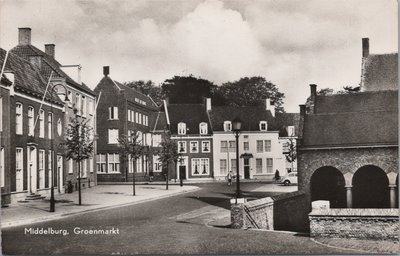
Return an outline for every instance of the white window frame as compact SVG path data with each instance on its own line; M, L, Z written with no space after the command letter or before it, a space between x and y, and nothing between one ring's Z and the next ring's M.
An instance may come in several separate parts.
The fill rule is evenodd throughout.
M1 147L0 150L0 187L4 187L5 185L5 167L4 160L5 162L4 153L4 147ZM3 113L1 112L0 112L1 114Z
M60 118L59 118L57 122L57 132L60 137L62 134L62 130L63 126L62 128L62 122Z
M105 154L97 154L97 159L96 163L97 171L98 174L103 174L107 173L107 155ZM105 168L102 168L103 167ZM102 170L104 171L101 171Z
M179 123L178 124L178 134L181 135L186 135L186 123L182 122L181 122Z
M128 109L127 116L128 122L131 122L131 111L132 110Z
M264 144L263 140L257 140L256 143L256 152L259 153L263 153L264 151Z
M23 104L19 102L17 102L16 105L16 126L15 124L16 130L16 134L22 135L23 133Z
M232 140L228 141L229 152L236 152L236 142L235 140Z
M210 153L211 151L211 143L208 139L207 141L201 141L201 147L202 153ZM208 142L208 150L204 150L206 142L207 144Z
M190 141L189 145L190 153L199 153L199 142L197 141ZM196 147L194 151L192 147L192 146L192 144L197 145L194 147Z
M273 173L274 168L273 167L273 158L266 158L266 172L269 173ZM269 161L271 164L272 165L269 165Z
M81 95L79 93L75 93L75 106L77 110L77 115L81 115Z
M229 152L228 151L228 141L224 140L225 141L221 141L220 144L220 152L223 153ZM226 146L223 145L225 144Z
M48 150L47 159L48 157L48 169L47 167L48 171L48 187L50 188L52 184L52 177L53 161L53 152L50 150Z
M220 174L223 175L227 175L228 171L227 173L227 159L220 159Z
M3 131L3 99L0 95L0 131Z
M73 159L69 159L68 162L68 174L73 174Z
M118 144L119 134L119 129L108 129L108 144Z
M178 153L187 153L187 142L185 141L178 141ZM181 147L181 143L183 146L184 151L180 151Z
M263 173L263 162L262 160L264 159L260 158L256 158L255 160L256 168L256 174L260 174Z
M199 124L199 131L201 135L206 135L208 134L208 130L207 123L203 122Z
M94 173L93 158L94 157L91 157L88 159L89 163L89 171L90 173Z
M40 109L39 112L39 136L40 138L44 138L45 136L45 123L44 125L45 119L45 111L42 109Z
M28 136L34 136L34 107L32 106L28 106Z
M230 170L234 173L238 172L236 170L237 166L236 165L236 158L230 159L231 163L230 164Z
M108 173L120 173L120 163L119 154L117 153L108 153L107 156L107 162L108 166L107 167Z
M139 123L139 112L135 112L135 123Z
M191 163L192 169L191 169L193 177L194 176L200 176L209 175L210 173L210 163L209 158L192 158L192 162ZM206 173L204 173L204 167L206 167ZM197 173L195 173L196 171L196 166L198 166ZM195 164L198 163L198 165Z
M43 179L41 185L40 182L38 181L40 189L45 188L45 161L46 157L45 150L41 150L41 148L38 152L38 172L39 176L40 177L40 173L43 173ZM41 179L39 177L39 180Z
M140 113L138 113L138 121L137 119L138 123L137 121L138 124L142 124L142 114Z
M118 120L118 107L114 106L110 107L109 108L109 120Z
M245 151L249 151L249 141L244 141L243 144L243 150Z
M93 106L93 102L95 102L91 99L89 99L88 102L88 112L90 116L93 116L93 111L94 113L93 109L94 110Z
M264 151L267 152L271 152L272 150L272 141L270 140L264 140Z
M224 121L223 125L224 131L232 131L232 125L231 121Z
M73 105L72 100L73 100L72 95L72 91L68 90L67 89L67 93L69 101L68 101L67 105L70 107L72 107L72 103Z
M52 130L53 128L52 124L54 123L52 123L53 119L53 113L49 112L47 115L48 122L47 120L48 128L48 139L52 139L53 134Z
M82 116L86 117L87 109L87 105L85 104L87 104L86 100L86 96L84 95L82 95L81 98L81 103L82 109L81 113L82 111Z
M267 122L265 121L260 121L259 126L260 131L267 131L268 127Z
M295 127L293 126L288 126L287 129L289 138L290 137L296 136L295 135Z

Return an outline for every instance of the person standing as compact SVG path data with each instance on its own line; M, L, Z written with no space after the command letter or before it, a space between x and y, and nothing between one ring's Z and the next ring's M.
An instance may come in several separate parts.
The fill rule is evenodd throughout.
M275 176L275 180L278 181L280 180L280 174L278 170L279 169L276 169Z
M232 185L232 178L233 174L232 176L232 171L229 171L227 175L228 185Z

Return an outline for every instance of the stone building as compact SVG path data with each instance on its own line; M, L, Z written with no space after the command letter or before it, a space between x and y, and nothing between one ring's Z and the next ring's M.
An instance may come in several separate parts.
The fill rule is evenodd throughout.
M33 64L12 53L7 54L5 50L0 49L0 64L2 68L5 61L3 76L1 77L0 92L0 144L1 148L0 161L1 198L2 205L22 199L34 199L47 194L52 183L52 174L54 170L54 183L55 191L61 193L64 187L64 174L62 150L54 146L54 152L51 152L50 141L54 139L54 145L59 145L63 140L65 123L64 104L55 93L51 97L48 91L45 98L46 82Z
M305 105L300 105L300 137L298 150L299 190L305 191L308 202L319 200L329 200L332 208L391 208L398 207L398 105L397 74L397 54L369 55L369 43L367 39L363 39L363 59L361 85L361 92L347 94L322 96L317 94L317 85L310 85L311 93L311 103L308 110Z
M131 135L133 131L139 133L139 141L148 149L146 154L144 154L136 161L135 180L148 180L150 176L155 176L156 180L160 176L162 169L157 155L153 154L151 149L158 148L163 136L168 129L166 116L150 97L112 79L109 75L110 70L108 66L103 68L104 77L100 81L94 90L98 97L97 116L97 135L99 139L97 146L97 176L99 182L115 182L132 181L134 170L134 163L131 158L125 159L120 149L118 140Z
M11 49L12 53L30 62L39 72L45 84L50 83L49 90L54 86L56 91L60 93L65 93L64 88L67 90L69 101L65 108L65 124L64 128L67 127L71 119L75 117L74 109L77 109L77 117L87 121L87 125L91 127L95 130L96 121L95 112L95 94L90 88L80 81L81 65L62 65L56 59L54 44L45 44L45 52L31 44L31 28L19 28L18 41L18 45ZM85 187L96 184L96 175L94 167L96 163L95 157L91 157L81 163L81 186ZM62 181L65 185L70 181L76 190L78 187L78 165L75 160L62 161L63 171ZM96 151L96 142L94 151ZM64 87L57 85L63 85Z

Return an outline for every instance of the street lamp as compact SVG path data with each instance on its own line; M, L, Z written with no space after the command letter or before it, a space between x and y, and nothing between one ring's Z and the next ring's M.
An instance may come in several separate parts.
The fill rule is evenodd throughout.
M65 92L65 97L64 102L69 102L68 96L67 94L67 90L65 86L61 84L55 84L54 86L53 84L50 93L50 98L51 126L51 131L49 131L51 134L51 149L52 169L51 189L50 206L50 212L54 212L55 210L54 188L54 172L55 168L54 149L54 124L53 119L54 121L53 106L53 101L52 96L53 98L54 89L58 86L60 86L64 88Z
M239 136L241 131L242 125L242 121L237 117L233 120L232 121L232 130L235 134L236 142L236 170L237 174L236 175L236 198L241 198L242 196L240 189L239 169Z

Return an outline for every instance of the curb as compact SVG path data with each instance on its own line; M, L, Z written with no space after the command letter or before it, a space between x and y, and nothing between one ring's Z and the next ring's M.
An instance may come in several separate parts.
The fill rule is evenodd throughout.
M169 197L175 196L179 194L183 194L197 191L202 189L198 187L191 190L178 191L170 194L157 196L152 198L142 199L137 201L114 205L105 206L97 208L83 210L81 211L66 213L62 213L49 216L41 217L34 219L29 219L17 221L0 223L1 225L1 229L3 229L15 227L28 224L36 224L42 222L53 220L61 219L67 217L78 215L86 213L100 211L108 209L112 209L127 206L153 201Z

